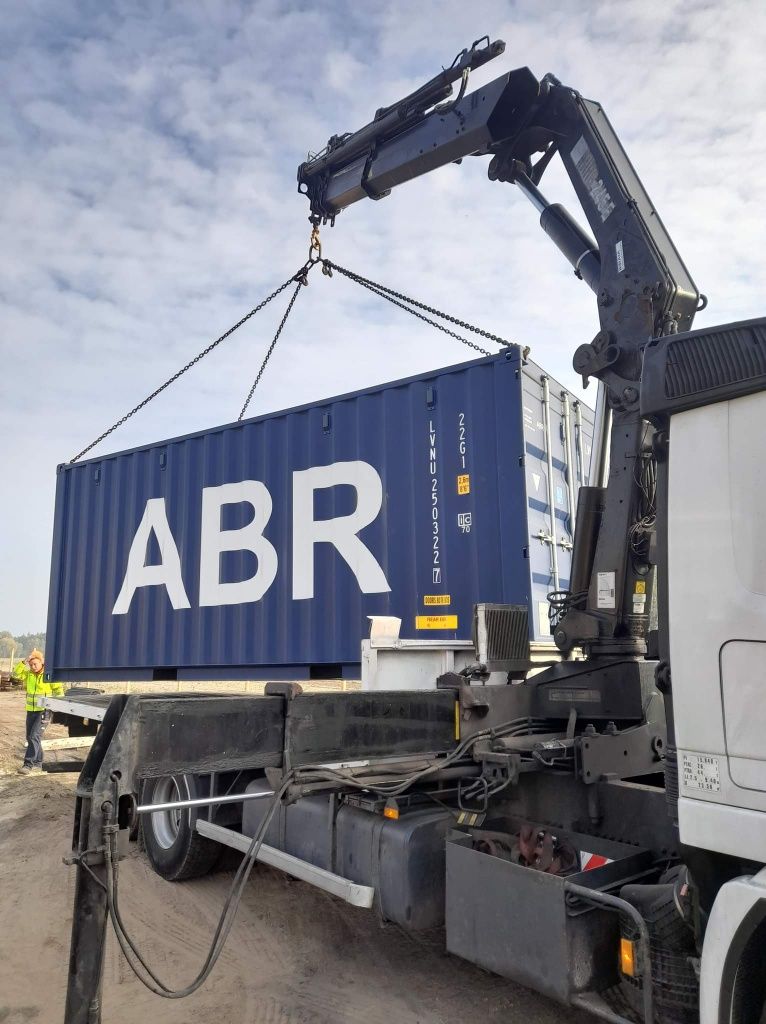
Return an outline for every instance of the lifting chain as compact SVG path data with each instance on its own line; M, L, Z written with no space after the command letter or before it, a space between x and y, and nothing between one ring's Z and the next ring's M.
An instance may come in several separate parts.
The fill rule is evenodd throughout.
M238 422L242 421L302 288L308 284L308 274L317 264L321 264L324 276L332 277L334 270L377 295L485 356L492 355L487 350L426 315L430 314L491 341L502 347L508 347L513 343L360 275L322 257L322 248L319 230L321 219L312 215L308 260L299 271L284 282L228 330L205 348L173 375L99 436L71 460L69 464L74 464L154 399L292 284L295 288L280 323L263 360L238 417Z
M415 310L418 309L447 321L497 344L504 348L513 345L509 341L416 300L402 293L370 280L324 258L323 263L323 272L331 276L334 270L402 309L485 356L492 355L489 351Z
M299 293L308 283L306 275L310 267L301 274L297 282L296 287L290 299L288 306L264 358L238 417L238 422L241 422L251 401L269 360L274 350Z
M279 295L293 282L297 282L296 291L291 299L288 309L269 350L267 360L270 355L292 307L300 287L307 282L306 274L313 264L307 263L294 275L289 278L224 333L199 353L185 365L99 436L71 460L69 464L74 464L153 400L178 379ZM248 398L248 404L255 388L255 384Z

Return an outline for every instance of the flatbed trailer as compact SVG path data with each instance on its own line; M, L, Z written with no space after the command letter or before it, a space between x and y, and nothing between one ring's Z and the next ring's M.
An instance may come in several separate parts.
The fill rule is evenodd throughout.
M75 691L62 697L46 697L44 702L47 710L53 713L53 722L68 727L70 737L95 735L106 714L112 695L99 693L89 693L83 688L71 688Z

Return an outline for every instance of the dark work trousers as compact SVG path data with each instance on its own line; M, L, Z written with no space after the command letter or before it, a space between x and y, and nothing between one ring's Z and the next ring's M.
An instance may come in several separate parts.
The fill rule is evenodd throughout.
M27 746L23 764L28 767L41 767L43 762L42 737L45 726L45 711L26 711L26 732Z

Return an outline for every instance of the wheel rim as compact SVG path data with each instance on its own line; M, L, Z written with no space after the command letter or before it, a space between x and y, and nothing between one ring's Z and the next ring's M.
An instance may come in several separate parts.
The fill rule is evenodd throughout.
M154 812L151 815L152 830L157 843L164 849L170 849L177 840L184 814L189 814L181 808ZM180 787L175 777L170 777L159 780L155 788L152 800L153 803L167 803L183 799Z

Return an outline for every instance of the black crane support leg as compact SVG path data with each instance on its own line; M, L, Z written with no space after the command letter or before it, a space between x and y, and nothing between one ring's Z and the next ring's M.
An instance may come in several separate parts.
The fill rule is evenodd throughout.
M106 874L104 862L86 867L78 862L75 891L68 975L68 983L64 1024L101 1024L101 994L107 919Z
M281 697L185 695L117 695L111 701L78 782L72 857L68 862L77 866L64 1024L100 1024L102 979L108 911L106 865L104 860L105 826L116 833L118 857L121 845L118 838L127 839L130 814L142 775L161 777L181 772L205 773L227 769L278 767L282 764L285 706Z

